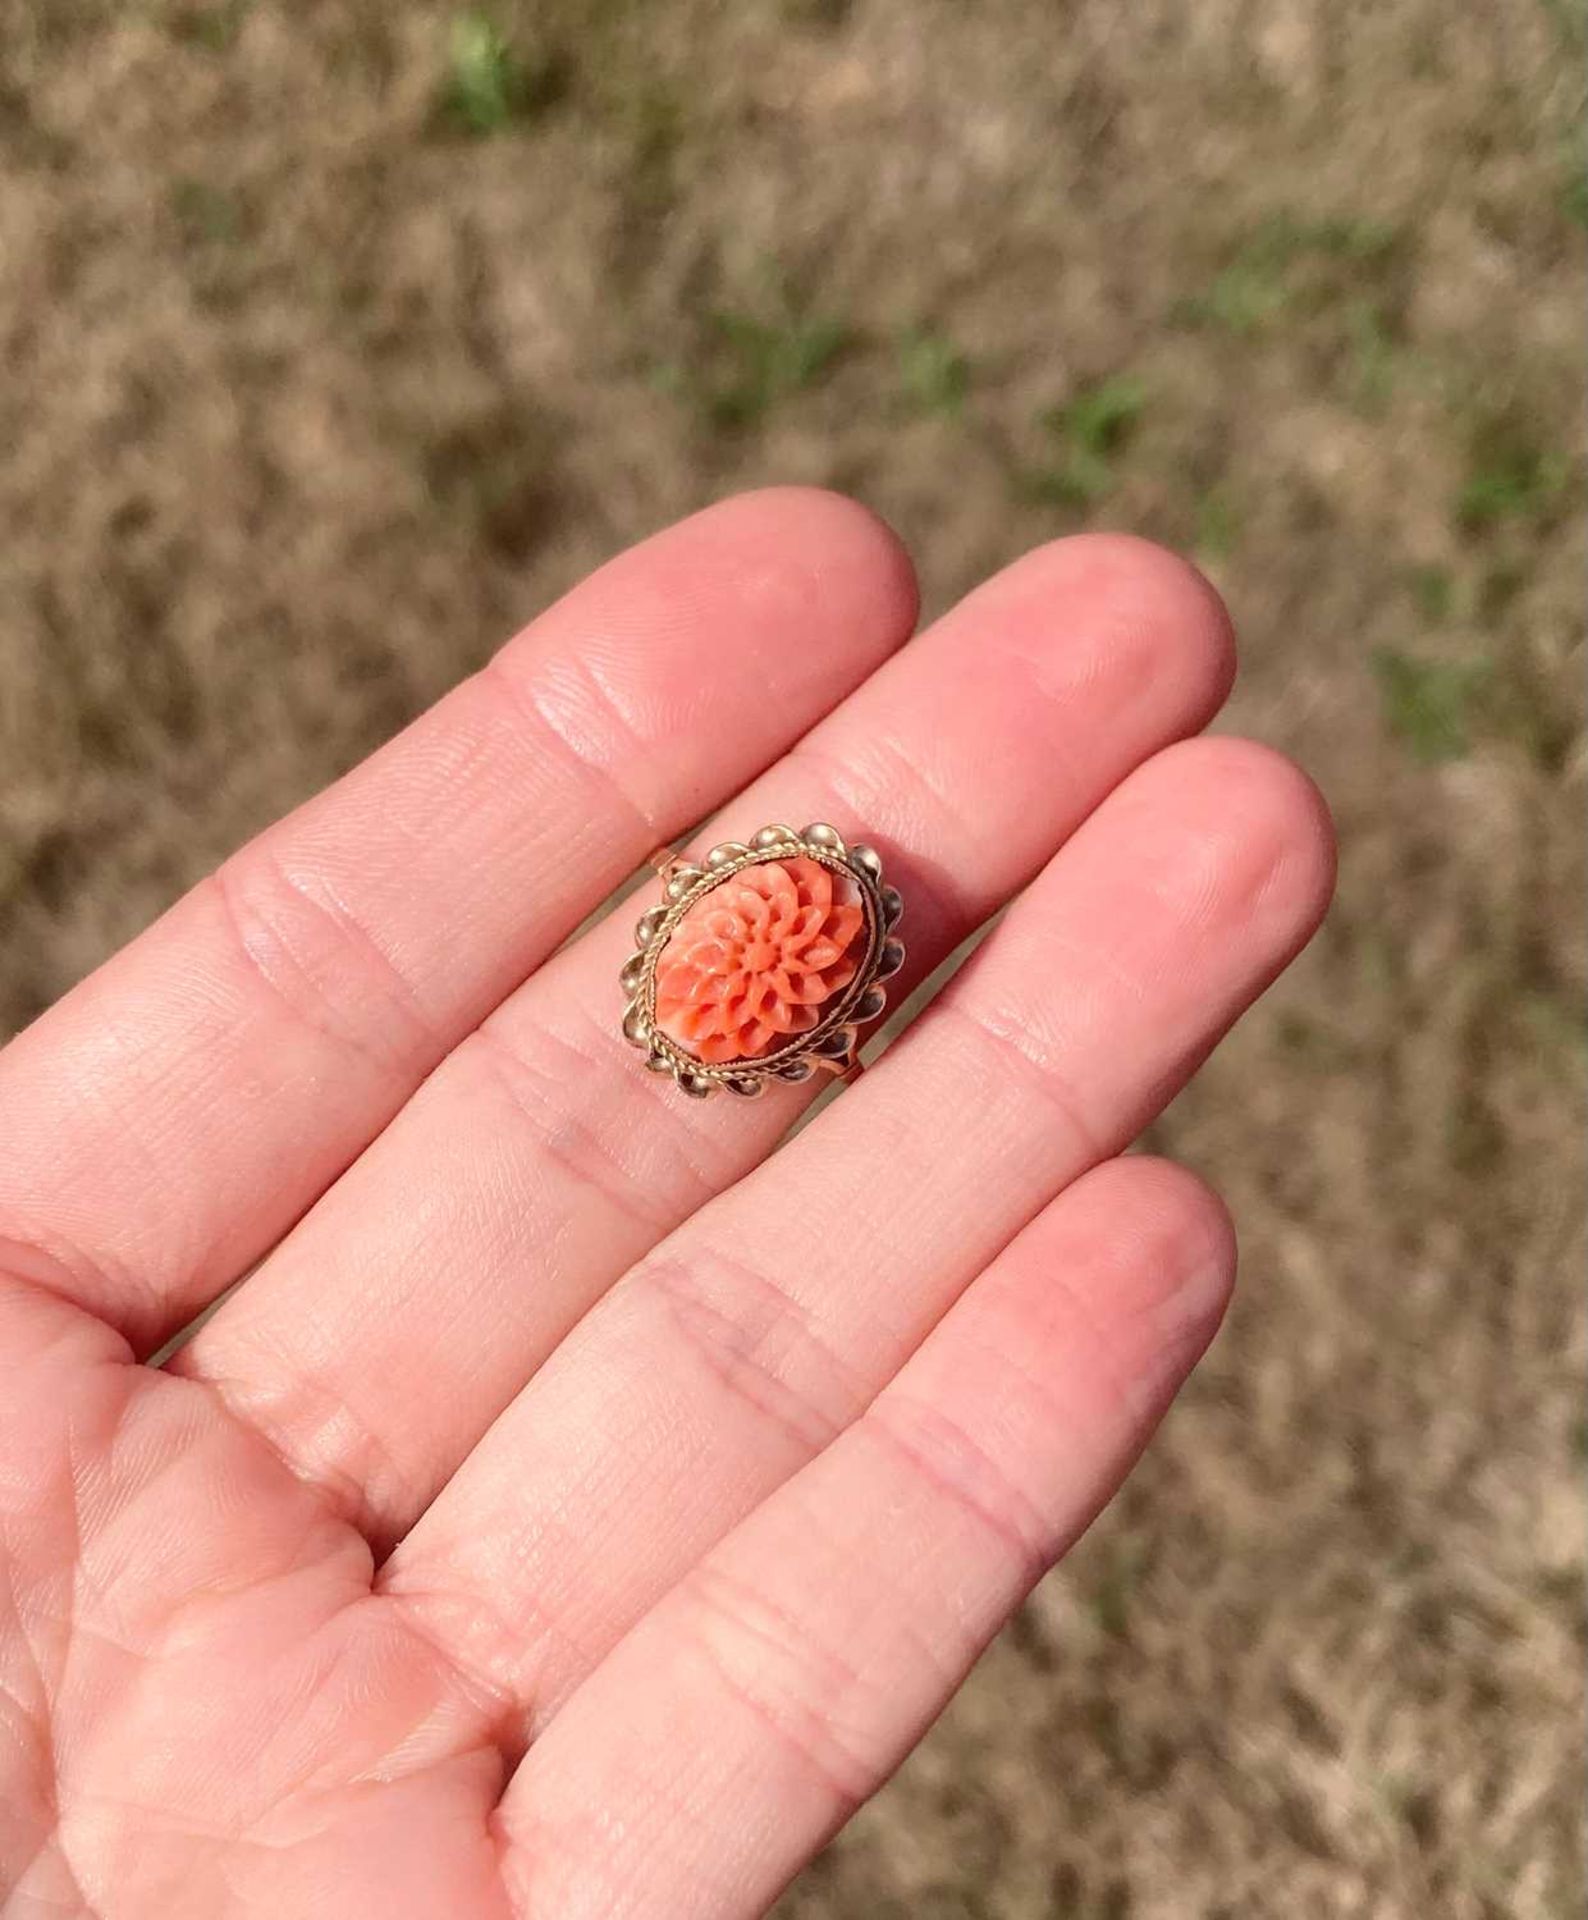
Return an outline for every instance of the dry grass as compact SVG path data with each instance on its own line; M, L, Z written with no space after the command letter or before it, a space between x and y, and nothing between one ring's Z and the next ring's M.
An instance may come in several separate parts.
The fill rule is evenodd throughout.
M598 556L715 493L775 475L853 488L901 527L937 604L1021 547L1082 522L1131 525L1197 551L1230 595L1247 642L1233 722L1300 754L1332 796L1345 845L1340 903L1320 942L1157 1130L1229 1193L1243 1228L1245 1291L1229 1329L1123 1500L999 1645L923 1753L788 1898L789 1917L1171 1920L1255 1915L1560 1920L1580 1912L1582 991L1579 490L1579 0L1198 0L980 0L525 2L459 28L443 6L231 0L0 0L0 506L1 1024L24 1020L250 830L357 757Z

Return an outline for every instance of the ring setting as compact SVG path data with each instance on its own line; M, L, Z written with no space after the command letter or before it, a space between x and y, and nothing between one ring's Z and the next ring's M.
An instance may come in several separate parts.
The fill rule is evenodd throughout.
M653 859L663 883L663 899L642 914L621 980L626 1002L621 1031L653 1071L670 1074L684 1094L703 1099L722 1089L744 1098L759 1096L770 1082L808 1082L818 1071L853 1074L860 1029L884 1012L888 980L903 963L905 949L895 930L904 907L899 892L884 882L880 855L863 843L847 844L834 827L816 822L799 832L782 825L767 825L746 841L724 841L698 862L667 852Z

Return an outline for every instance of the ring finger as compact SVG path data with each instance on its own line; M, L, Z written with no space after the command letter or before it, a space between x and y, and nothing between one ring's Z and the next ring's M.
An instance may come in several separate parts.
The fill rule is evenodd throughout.
M808 1094L786 1087L761 1102L688 1102L642 1071L615 1035L616 971L627 946L627 913L552 961L446 1061L408 1108L176 1363L210 1382L306 1476L340 1493L345 1510L382 1544L406 1531L496 1416L597 1297L658 1238L768 1152ZM1200 576L1159 549L1118 537L1086 537L1036 552L979 590L881 670L729 811L727 829L744 833L773 818L826 818L877 843L909 899L907 926L915 968L933 964L1037 872L1055 849L1137 763L1206 722L1227 690L1231 664L1227 619Z
M1327 818L1311 785L1280 757L1243 741L1211 740L1172 747L1132 776L1046 869L978 954L876 1069L766 1167L706 1208L632 1270L525 1390L386 1567L383 1579L477 1678L519 1711L526 1740L546 1721L604 1651L740 1519L855 1420L978 1273L1042 1206L1090 1166L1119 1152L1170 1097L1222 1032L1309 936L1330 893L1332 850Z

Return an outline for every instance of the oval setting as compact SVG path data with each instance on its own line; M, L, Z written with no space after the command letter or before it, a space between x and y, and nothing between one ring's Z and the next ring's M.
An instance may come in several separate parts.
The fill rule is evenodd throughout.
M903 945L890 931L903 908L897 891L882 884L880 859L870 847L846 845L833 827L818 823L798 834L779 825L712 849L699 866L679 857L663 867L663 903L645 913L636 930L638 946L623 968L625 1038L647 1052L649 1068L671 1073L684 1092L700 1097L724 1087L743 1096L760 1093L769 1078L804 1080L819 1066L840 1074L852 1067L860 1022L878 1017L887 999L880 982L903 962Z

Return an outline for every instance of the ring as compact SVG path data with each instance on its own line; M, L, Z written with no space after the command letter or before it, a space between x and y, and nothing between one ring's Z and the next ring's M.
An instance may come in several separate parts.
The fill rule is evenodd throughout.
M845 1076L856 1072L859 1027L878 1018L887 1003L884 981L901 967L906 950L894 931L904 908L900 893L883 882L881 858L865 844L847 845L834 827L817 823L798 833L783 825L766 826L747 842L727 841L713 848L699 864L666 850L652 857L663 883L663 900L641 916L621 979L626 1002L621 1031L655 1073L670 1073L685 1094L703 1099L722 1087L744 1098L760 1095L769 1081L804 1082L821 1068Z

